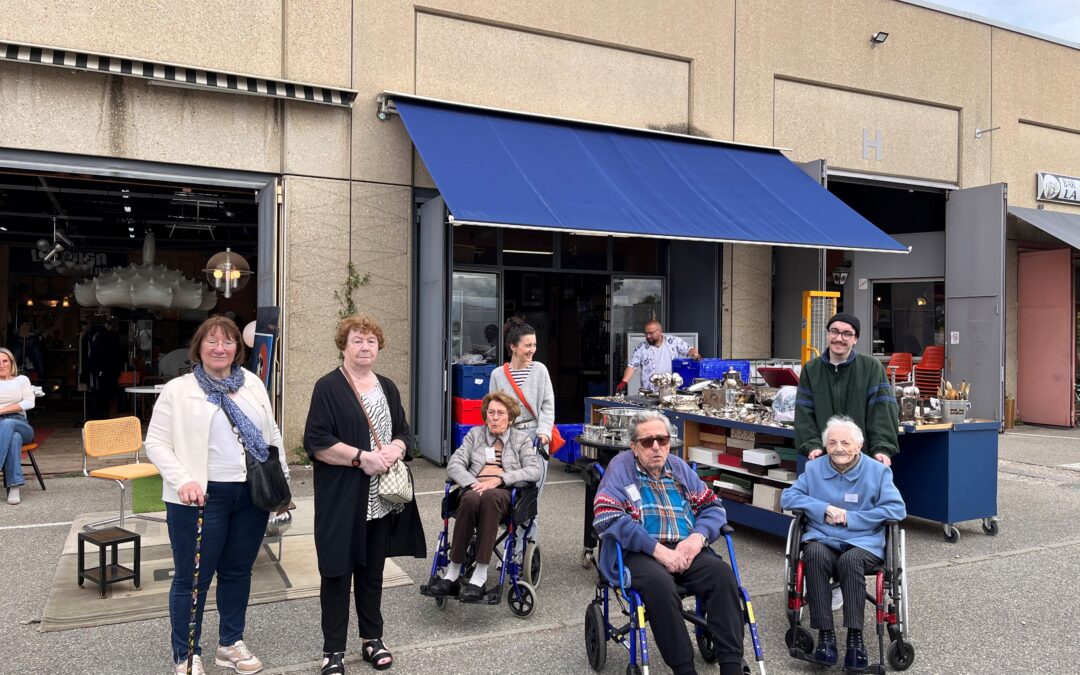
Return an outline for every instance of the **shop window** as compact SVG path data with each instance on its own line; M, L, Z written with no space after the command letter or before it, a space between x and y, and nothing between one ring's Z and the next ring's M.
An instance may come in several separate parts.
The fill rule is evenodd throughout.
M566 269L575 269L604 271L608 269L608 249L610 238L605 236L589 236L573 234L560 234L561 268Z
M665 273L663 258L666 248L662 241L650 238L626 237L614 237L613 242L613 270L617 272L646 275L661 275Z
M461 264L474 264L493 265L497 264L497 229L493 227L487 227L466 225L452 228L454 262Z
M508 267L550 268L554 266L554 234L548 231L506 228L503 233L503 264Z
M873 300L872 350L874 355L887 355L897 352L907 352L919 357L927 346L944 344L945 317L944 280L915 280L913 281L874 282L872 286Z

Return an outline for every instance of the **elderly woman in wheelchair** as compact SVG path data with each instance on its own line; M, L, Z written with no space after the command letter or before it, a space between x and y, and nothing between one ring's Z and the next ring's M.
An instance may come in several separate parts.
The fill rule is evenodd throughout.
M513 612L522 616L530 614L535 602L534 589L518 579L522 566L513 556L516 537L527 536L536 512L536 490L534 485L542 476L541 460L528 434L512 426L520 411L518 403L506 393L495 390L484 397L481 408L484 425L472 428L448 462L447 492L443 505L444 528L436 551L429 583L420 589L423 595L436 597L441 609L447 597L457 597L461 602L495 604L501 601L501 588L508 571L512 582L511 596L507 599ZM489 566L495 547L500 541L506 545L497 589L484 590ZM447 529L450 516L456 518L451 541L447 543ZM524 554L530 561L537 551L534 546L526 549ZM499 525L506 520L507 530L503 537L498 537ZM533 573L538 581L539 569Z
M704 659L718 662L722 675L743 675L743 601L749 609L749 599L740 588L736 570L710 548L710 544L721 537L727 516L715 494L682 459L670 455L671 425L665 415L647 410L631 419L631 447L611 460L600 483L594 503L594 525L601 542L599 565L607 584L614 585L631 604L629 625L624 630L608 626L608 587L602 582L586 616L586 637L591 666L598 671L603 665L604 644L609 635L628 645L632 656L628 672L639 672L634 646L639 642L643 667L648 665L643 628L643 606L663 661L677 674L695 673L693 648L682 620L693 622ZM696 617L682 610L682 595L695 595L699 599ZM756 627L752 625L757 649ZM629 570L629 582L622 571Z
M831 605L831 580L836 579L843 594L843 625L847 629L844 668L846 672L885 672L881 662L871 667L863 640L864 608L867 598L865 575L877 573L876 595L879 654L882 650L883 624L888 623L891 636L898 641L890 646L890 661L898 670L909 666L914 650L896 630L899 612L901 578L903 571L902 534L896 524L906 517L905 504L893 482L891 468L862 456L863 432L850 418L837 416L829 419L822 436L827 455L808 462L795 484L782 493L781 506L797 514L789 540L788 565L788 610L790 625L787 642L793 656L827 666L835 665L839 659ZM803 582L807 590L811 628L819 631L816 650L811 635L798 625L803 599ZM885 607L885 585L889 586L892 605Z

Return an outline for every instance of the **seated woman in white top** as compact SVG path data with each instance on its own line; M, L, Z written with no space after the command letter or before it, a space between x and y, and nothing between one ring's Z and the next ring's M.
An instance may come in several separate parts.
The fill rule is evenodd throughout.
M21 467L21 457L22 447L32 441L35 432L26 419L26 411L34 407L35 403L32 386L28 378L18 374L15 357L11 351L5 348L0 348L0 464L4 468L5 486L8 490L7 503L13 505L21 503L20 488L25 483Z

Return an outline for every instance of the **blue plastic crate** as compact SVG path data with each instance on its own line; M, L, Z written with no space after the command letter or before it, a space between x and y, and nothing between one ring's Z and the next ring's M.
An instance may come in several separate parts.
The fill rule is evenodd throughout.
M464 399L482 399L488 392L490 375L496 366L492 365L471 365L453 364L452 369L452 395Z
M700 362L693 359L672 359L672 372L681 375L685 387L692 384L695 378L702 377L699 373L700 367Z
M556 424L557 427L566 443L555 453L554 458L571 465L580 455L580 446L575 439L583 432L583 424Z
M478 425L474 425L454 423L452 425L452 446L450 450L451 454L461 446L465 437L471 429Z
M748 383L750 380L750 364L749 360L728 360L722 359L708 358L700 360L699 371L698 377L714 379L721 379L730 368L734 368L739 373L743 383Z

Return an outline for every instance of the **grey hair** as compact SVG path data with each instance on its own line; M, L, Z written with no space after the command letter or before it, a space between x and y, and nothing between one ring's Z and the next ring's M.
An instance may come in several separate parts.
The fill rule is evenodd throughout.
M669 436L674 436L674 428L668 417L661 413L654 410L643 410L632 417L630 423L630 440L632 443L637 441L639 437L638 430L638 426L644 423L655 420L659 420L664 422Z
M822 436L822 443L827 446L829 435L832 429L839 427L848 427L851 433L853 440L861 447L863 446L865 439L863 432L850 416L842 415L837 415L829 418L823 431Z

